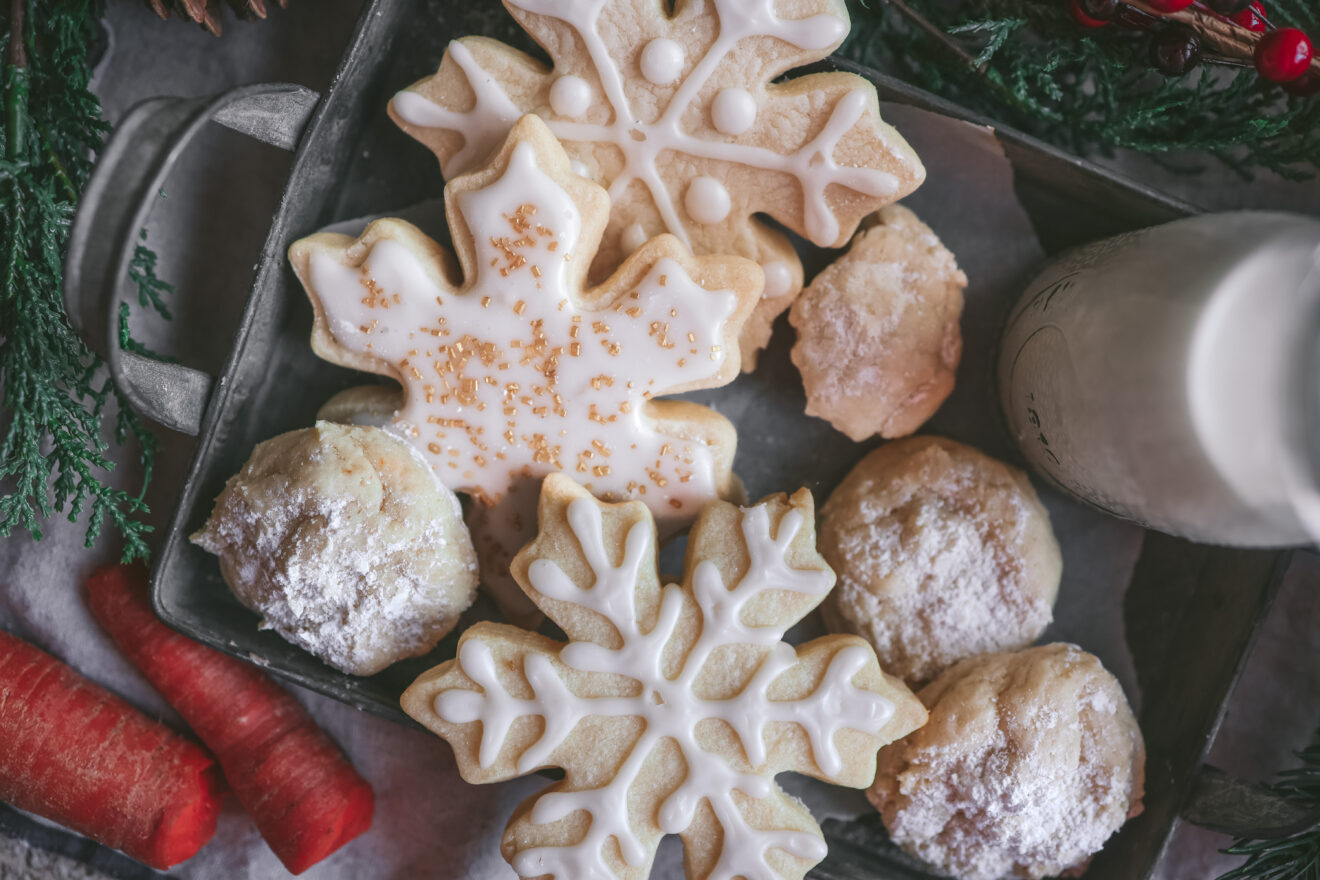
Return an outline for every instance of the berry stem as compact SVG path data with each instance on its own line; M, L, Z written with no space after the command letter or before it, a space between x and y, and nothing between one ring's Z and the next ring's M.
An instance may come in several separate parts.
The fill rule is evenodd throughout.
M1200 4L1172 13L1160 13L1145 0L1124 0L1131 6L1147 14L1194 28L1204 41L1208 50L1219 56L1223 56L1250 65L1255 55L1256 47L1263 35L1248 30L1201 8ZM1311 60L1310 69L1313 73L1320 74L1320 56Z
M1194 5L1196 11L1226 24L1233 25L1231 18L1213 9L1199 0Z
M977 63L976 59L946 33L908 5L904 0L884 0L917 27L942 44L957 56L964 61L968 68L983 76L986 72L986 65Z

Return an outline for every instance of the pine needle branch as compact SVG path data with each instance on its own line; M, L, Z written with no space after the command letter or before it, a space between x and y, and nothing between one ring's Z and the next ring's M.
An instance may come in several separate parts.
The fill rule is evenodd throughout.
M1246 839L1237 841L1224 853L1245 856L1246 860L1241 866L1220 876L1217 880L1320 880L1320 826L1282 838L1257 840ZM1311 808L1320 807L1320 731L1316 731L1316 741L1297 755L1301 762L1300 767L1283 772L1273 787L1275 791L1290 797Z
M97 98L89 91L88 45L102 5L98 0L12 0L0 18L4 63L0 78L5 118L0 155L0 314L0 421L7 425L0 443L0 538L19 528L40 539L43 519L60 512L74 520L86 513L88 547L107 524L122 536L125 559L147 557L144 492L153 470L156 441L70 326L62 301L63 262L76 201L107 130ZM116 488L105 480L115 463L107 454L112 443L139 447L144 480L135 492ZM140 297L148 307L162 308L168 287L155 277L154 258L134 260Z
M1181 78L1167 79L1149 69L1146 34L1110 26L1091 33L1075 25L1063 0L906 0L903 14L885 0L852 0L853 32L840 53L855 60L892 71L915 84L1079 154L1110 155L1121 148L1170 159L1185 167L1204 167L1205 163L1187 163L1188 155L1218 162L1247 179L1260 170L1270 170L1288 179L1309 179L1320 170L1320 97L1293 97L1248 69L1206 65ZM1271 21L1320 35L1320 4L1295 0L1278 0L1269 4ZM979 73L924 29L913 24L912 13L920 16L973 54Z

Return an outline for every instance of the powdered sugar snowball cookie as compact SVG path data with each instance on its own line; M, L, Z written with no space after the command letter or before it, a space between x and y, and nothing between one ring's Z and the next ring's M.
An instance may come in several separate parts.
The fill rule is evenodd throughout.
M395 378L402 387L402 399L380 390L346 392L331 402L337 417L354 422L353 410L375 419L394 401L388 427L415 447L445 485L472 498L468 519L483 578L508 619L531 626L539 614L509 575L511 557L534 535L537 493L545 475L567 471L604 499L640 498L668 535L688 526L708 501L742 493L731 467L737 438L733 424L707 407L662 396L724 385L739 375L738 335L761 287L762 270L746 259L728 255L693 257L673 235L649 239L600 285L588 286L585 279L609 214L606 190L572 172L567 155L544 121L530 114L514 125L502 147L480 169L450 180L445 189L446 213L458 260L414 226L393 218L372 222L358 238L324 232L297 241L289 257L313 304L312 350L330 362Z
M1037 880L1080 868L1128 818L1140 812L1144 783L1145 752L1142 736L1121 687L1096 657L1071 644L1052 644L1014 653L983 654L963 661L944 672L918 695L930 713L926 726L881 751L879 773L868 794L894 841L943 873L962 880L997 880L1007 876Z
M894 441L871 452L856 465L822 506L821 550L840 580L823 608L830 629L861 634L872 644L886 669L916 687L960 659L983 652L1023 648L1035 641L1051 620L1063 564L1048 516L1024 473L964 445L943 438L924 436Z
M473 600L477 583L476 559L456 496L437 480L428 464L407 444L381 429L319 422L314 427L290 432L258 444L242 470L228 481L204 527L191 537L194 543L219 557L223 576L238 600L262 616L262 624L335 668L354 675L370 675L405 657L425 655L452 628Z
M393 96L391 118L435 153L447 178L472 169L498 146L510 126L525 112L542 116L587 176L609 188L613 208L591 274L596 281L615 269L640 241L668 231L698 254L738 254L762 264L767 280L763 297L741 332L742 366L751 370L775 320L801 291L802 264L785 235L755 217L761 212L822 247L845 245L863 216L910 193L923 181L925 170L907 142L881 119L874 86L854 74L834 72L782 78L789 71L823 59L843 42L850 27L844 0L717 0L671 4L648 0L598 0L591 2L504 0L509 12L550 57L550 66L507 45L477 36L451 42L436 74Z
M833 576L815 548L813 501L808 490L772 496L749 508L712 501L691 528L682 583L662 585L656 566L656 531L649 509L641 503L603 504L565 475L547 476L539 500L539 533L512 563L518 583L567 636L566 643L508 625L480 622L463 632L455 658L421 675L401 696L404 711L451 744L463 779L473 783L497 782L550 767L563 767L564 777L517 807L506 829L501 850L520 877L570 880L647 877L662 836L681 836L688 878L800 878L827 854L820 829L806 808L775 785L774 776L788 770L858 789L872 783L878 748L917 728L926 718L922 705L901 682L882 672L870 647L856 636L828 635L794 647L782 641L787 630L811 611L831 587Z
M790 356L804 379L808 414L825 419L856 442L877 434L888 439L911 434L935 412L952 391L962 348L959 322L967 279L938 237L907 208L894 204L868 219L846 253L819 273L795 302L789 316L798 336Z

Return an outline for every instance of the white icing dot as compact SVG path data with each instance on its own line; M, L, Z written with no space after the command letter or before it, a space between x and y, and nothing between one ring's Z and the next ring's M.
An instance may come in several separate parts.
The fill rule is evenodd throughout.
M723 184L711 177L703 176L695 179L689 184L684 197L684 204L688 214L691 218L702 224L712 224L722 222L728 215L731 208L731 201L729 193Z
M570 159L570 168L574 174L591 179L590 170L582 161L575 159Z
M675 81L680 75L685 59L685 54L681 45L669 38L653 38L643 49L640 60L640 65L643 76L652 83L658 85L667 85Z
M772 299L782 296L788 292L792 284L792 274L789 268L784 262L776 260L762 265L765 276L765 285L762 295L763 299Z
M591 102L591 88L581 77L573 75L564 75L555 80L550 89L549 98L551 109L558 115L571 118L581 117L587 110Z
M727 135L738 135L749 129L755 120L757 110L755 101L749 92L740 88L724 88L717 93L711 105L711 113L712 121L717 130Z
M621 241L625 250L630 254L638 249L647 241L648 237L644 228L638 223L633 223L623 231Z

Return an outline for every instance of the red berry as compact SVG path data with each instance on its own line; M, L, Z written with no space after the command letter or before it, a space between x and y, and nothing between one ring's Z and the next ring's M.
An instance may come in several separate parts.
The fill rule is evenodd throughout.
M1189 28L1178 26L1172 26L1156 32L1151 39L1149 55L1152 66L1165 76L1181 76L1198 65L1201 58L1201 49L1200 40L1196 33Z
M1265 33L1268 29L1265 9L1261 3L1255 2L1247 9L1230 17L1232 22L1252 32Z
M1099 28L1108 25L1108 21L1091 17L1083 7L1083 0L1069 0L1069 11L1075 21L1084 27L1091 28Z
M1296 79L1307 71L1313 55L1312 45L1306 34L1295 28L1278 28L1263 35L1256 47L1254 61L1259 74L1269 80L1281 83Z
M1147 0L1149 6L1156 11L1163 14L1169 14L1178 12L1192 5L1195 0Z

